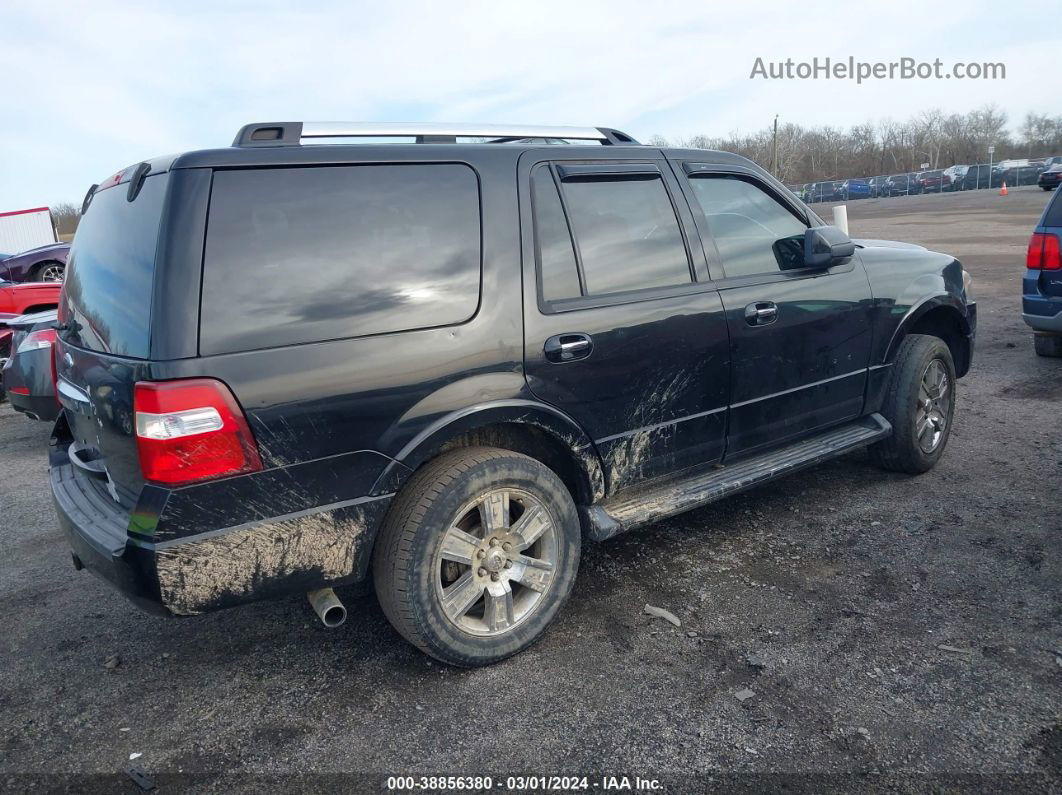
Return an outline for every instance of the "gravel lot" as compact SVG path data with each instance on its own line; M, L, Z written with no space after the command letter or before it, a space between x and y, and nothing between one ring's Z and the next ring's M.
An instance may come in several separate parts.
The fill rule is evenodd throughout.
M957 422L943 464L919 479L879 472L860 453L586 551L574 597L545 638L529 652L486 670L453 670L430 661L394 634L370 596L346 593L353 617L338 630L325 630L299 596L189 620L166 620L144 614L89 574L74 572L47 495L44 450L50 429L0 408L0 790L23 791L32 783L58 789L136 792L125 772L131 758L164 789L252 791L267 786L383 790L387 774L493 774L500 790L506 773L638 775L665 779L669 793L709 787L1041 790L1062 789L1062 610L1058 490L1062 483L1062 361L1037 358L1018 312L1025 244L1048 195L1034 189L860 201L848 205L852 235L914 241L958 256L973 276L981 323L973 372L961 383ZM646 603L668 609L682 620L681 629L642 613Z

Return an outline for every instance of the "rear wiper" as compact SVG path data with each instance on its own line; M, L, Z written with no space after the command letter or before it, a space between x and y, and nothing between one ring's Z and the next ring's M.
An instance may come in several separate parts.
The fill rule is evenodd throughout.
M72 332L77 333L81 326L75 321L71 321L67 323L58 323L53 327L58 335L62 335L63 332Z

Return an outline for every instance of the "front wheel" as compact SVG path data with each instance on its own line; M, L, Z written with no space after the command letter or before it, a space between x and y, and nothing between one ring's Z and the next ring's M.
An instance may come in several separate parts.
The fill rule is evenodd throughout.
M427 464L413 476L392 506L374 551L373 568L376 591L384 613L400 634L421 650L449 664L468 667L494 663L525 649L540 637L569 596L578 566L580 551L580 526L570 493L555 473L537 460L506 450L482 447L452 451Z
M932 336L912 334L904 338L896 357L881 412L893 427L893 435L871 447L871 454L878 464L889 470L917 474L924 473L934 466L942 455L950 435L955 410L956 380L955 368L950 350L943 340Z

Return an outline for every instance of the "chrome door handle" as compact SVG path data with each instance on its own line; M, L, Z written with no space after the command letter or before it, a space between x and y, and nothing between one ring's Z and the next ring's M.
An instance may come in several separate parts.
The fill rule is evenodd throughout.
M582 333L570 333L553 336L546 340L543 348L546 359L555 363L561 363L586 358L592 353L593 347L591 338L587 335Z
M746 323L751 326L761 326L771 324L777 319L778 313L778 307L772 302L756 302L746 306L744 314Z

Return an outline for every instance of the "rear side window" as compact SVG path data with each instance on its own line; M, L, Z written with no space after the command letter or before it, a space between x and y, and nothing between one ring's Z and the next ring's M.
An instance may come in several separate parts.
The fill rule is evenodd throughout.
M720 255L726 277L743 276L775 272L783 268L800 267L805 224L765 191L751 182L728 175L691 177L693 191L702 209L712 238Z
M204 262L200 346L203 355L233 352L455 324L468 320L478 308L480 281L480 212L478 180L470 167L457 164L407 164L264 169L218 172L214 175Z
M169 174L147 177L134 201L128 202L128 183L97 191L79 225L68 259L68 266L61 301L61 318L73 327L65 340L88 349L136 358L148 358L150 339L150 312L156 251L162 211Z

